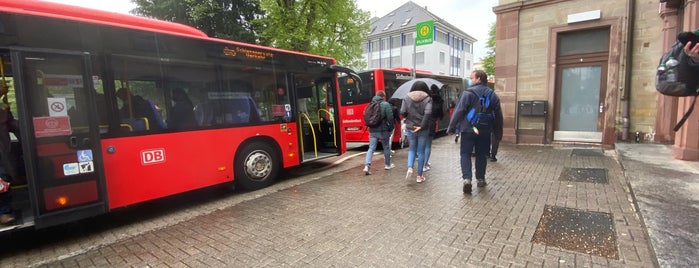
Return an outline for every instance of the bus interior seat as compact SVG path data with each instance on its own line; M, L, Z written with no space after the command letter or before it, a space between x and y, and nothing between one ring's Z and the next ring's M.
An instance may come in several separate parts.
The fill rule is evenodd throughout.
M161 114L158 110L156 105L155 104L152 100L147 100L151 109L153 114L154 114L154 119L155 119L157 124L161 129L165 129L167 128Z
M254 101L249 96L244 98L238 98L203 102L196 105L194 109L195 114L195 118L199 126L206 126L219 123L240 124L245 124L253 122L260 122L261 120Z

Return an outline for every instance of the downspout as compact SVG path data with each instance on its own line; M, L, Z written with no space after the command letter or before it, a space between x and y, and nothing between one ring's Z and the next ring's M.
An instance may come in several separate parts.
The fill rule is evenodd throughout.
M630 130L630 91L632 63L634 30L635 12L635 0L628 0L627 5L627 11L628 17L626 33L626 47L624 88L623 89L621 98L622 102L622 119L623 123L622 140L628 142Z

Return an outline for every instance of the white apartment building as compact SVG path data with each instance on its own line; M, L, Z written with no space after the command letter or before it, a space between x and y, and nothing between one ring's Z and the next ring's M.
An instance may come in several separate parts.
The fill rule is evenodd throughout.
M369 69L378 68L390 69L400 67L413 68L430 71L435 74L454 76L463 78L468 76L473 68L473 43L478 40L428 11L426 7L422 7L409 0L404 4L388 14L380 18L372 18L369 35L363 45L363 54ZM414 47L417 23L429 20L434 20L434 35L432 44ZM415 64L413 64L413 58L415 58Z

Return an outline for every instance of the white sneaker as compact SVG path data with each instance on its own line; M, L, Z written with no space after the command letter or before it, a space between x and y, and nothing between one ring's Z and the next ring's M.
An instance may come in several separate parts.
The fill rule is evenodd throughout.
M385 166L385 170L389 170L395 168L395 166L392 162L389 166Z
M429 171L431 169L430 166L426 165L423 167L423 172Z
M395 155L395 151L393 150L391 150L390 153L391 156Z
M372 173L369 171L369 167L367 166L365 166L363 170L363 172L366 174L364 175L369 175Z

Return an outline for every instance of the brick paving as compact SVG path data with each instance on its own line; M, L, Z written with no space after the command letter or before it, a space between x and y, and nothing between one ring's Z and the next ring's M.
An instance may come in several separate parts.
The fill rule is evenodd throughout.
M329 266L411 267L415 266L462 267L656 267L655 261L646 232L635 208L628 184L614 150L606 150L603 156L572 156L572 147L546 146L502 145L496 162L488 162L487 188L474 188L472 195L463 195L461 188L458 148L450 137L434 140L431 163L433 169L425 173L427 180L419 184L405 179L405 165L407 149L398 150L394 162L397 168L387 171L383 170L383 156L374 156L373 175L364 176L362 172L363 155L351 159L334 169L302 182L274 190L265 189L228 206L218 206L209 213L189 218L89 248L78 254L63 254L41 261L19 254L11 256L0 264L58 267L227 267ZM611 214L617 239L618 259L611 259L531 242L545 206L556 206ZM608 184L558 180L565 168L607 168ZM151 221L169 221L164 218Z

